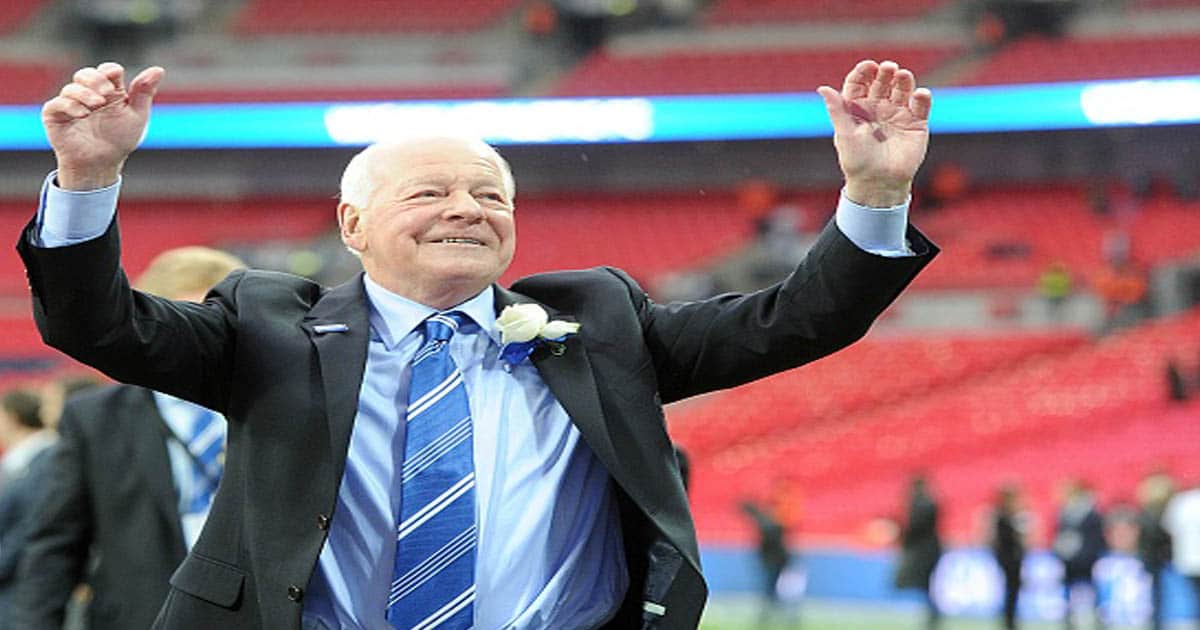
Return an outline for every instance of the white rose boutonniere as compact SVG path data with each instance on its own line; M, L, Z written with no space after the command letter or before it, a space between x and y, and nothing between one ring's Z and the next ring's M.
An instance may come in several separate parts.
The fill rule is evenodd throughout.
M505 306L496 321L496 325L500 332L502 345L500 356L509 366L513 366L527 358L539 345L547 344L555 354L561 354L564 348L563 343L567 336L578 333L581 324L559 320L550 321L547 313L540 305L527 303Z

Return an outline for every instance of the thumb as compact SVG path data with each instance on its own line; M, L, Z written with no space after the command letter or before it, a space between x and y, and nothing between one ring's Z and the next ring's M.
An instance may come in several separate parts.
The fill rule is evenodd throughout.
M844 133L849 132L853 126L852 122L846 110L844 100L840 93L835 89L826 85L822 85L816 90L823 100L835 132L840 133Z
M160 66L153 66L140 72L130 84L128 90L129 106L140 114L147 114L160 83L166 71Z

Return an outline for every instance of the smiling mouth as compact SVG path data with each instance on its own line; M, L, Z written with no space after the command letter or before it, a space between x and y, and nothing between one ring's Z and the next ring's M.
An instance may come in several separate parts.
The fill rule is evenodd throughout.
M453 237L451 238L438 239L432 242L436 243L461 245L478 246L483 246L482 242L478 240L470 238L463 238Z

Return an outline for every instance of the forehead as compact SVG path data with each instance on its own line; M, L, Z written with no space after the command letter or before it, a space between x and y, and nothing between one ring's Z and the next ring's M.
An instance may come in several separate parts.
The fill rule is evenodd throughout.
M486 178L494 178L498 183L504 179L497 154L485 143L449 138L430 138L381 148L382 153L374 163L378 173L385 181L397 183L440 176L457 176L468 175Z

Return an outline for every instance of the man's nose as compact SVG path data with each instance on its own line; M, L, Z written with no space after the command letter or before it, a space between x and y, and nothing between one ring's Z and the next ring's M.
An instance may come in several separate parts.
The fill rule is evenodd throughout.
M485 215L482 207L478 200L468 191L458 191L451 194L450 199L450 203L446 212L446 217L461 218L474 221L482 219Z

